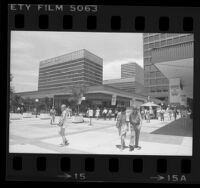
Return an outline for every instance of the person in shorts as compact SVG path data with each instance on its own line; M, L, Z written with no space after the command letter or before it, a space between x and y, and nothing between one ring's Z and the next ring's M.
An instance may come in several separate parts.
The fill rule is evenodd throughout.
M100 113L100 109L97 107L95 114L97 121L99 119Z
M67 119L69 111L67 111L66 106L67 105L63 104L61 106L61 112L62 112L58 125L60 128L60 129L59 133L62 138L62 144L61 142L60 146L65 146L69 145L69 143L66 138L65 135L65 129L67 125Z
M121 147L120 149L121 151L125 149L126 146L125 143L126 134L128 130L128 126L126 120L126 109L124 106L121 110L121 112L118 117L117 124L118 122L118 126L117 126L119 130L120 137L121 143Z

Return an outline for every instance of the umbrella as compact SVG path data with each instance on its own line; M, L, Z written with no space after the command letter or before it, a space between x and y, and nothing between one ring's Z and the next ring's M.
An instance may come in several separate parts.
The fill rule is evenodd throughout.
M160 106L152 102L148 102L146 103L141 105L141 106L146 107L158 107Z

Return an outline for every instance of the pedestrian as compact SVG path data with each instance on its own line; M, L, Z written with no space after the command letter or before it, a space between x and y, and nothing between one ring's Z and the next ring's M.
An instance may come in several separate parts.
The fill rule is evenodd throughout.
M89 108L88 113L90 121L89 125L91 126L92 124L93 113L93 109L91 108Z
M126 121L128 128L129 126L129 122L130 110L127 110L126 108Z
M141 118L144 119L145 113L144 109L142 107L141 112Z
M139 145L139 138L142 122L142 120L141 116L138 111L136 107L133 107L132 112L130 115L130 129L131 133L129 147L129 151L133 151L135 149L133 148L141 149L141 147ZM135 140L135 146L134 143L134 138Z
M69 143L65 136L65 129L67 126L67 118L69 111L66 110L66 106L67 105L63 104L61 106L61 113L62 111L61 115L58 125L60 128L60 129L59 133L62 138L62 144L61 142L60 146L65 146L69 145Z
M121 111L119 108L116 119L117 123L116 121L116 126L118 129L119 137L121 133L120 134L121 129L120 125L119 121L120 123Z
M116 115L114 115L115 119L115 122L117 120L118 110L116 107L114 114Z
M124 106L121 110L121 112L118 117L117 124L117 126L119 130L120 137L121 143L121 147L120 149L121 151L125 149L126 146L125 143L126 134L128 130L128 127L126 121L126 109Z
M53 105L50 111L50 114L51 118L50 122L51 126L55 121L56 110L55 109Z
M97 107L95 114L97 121L99 119L100 113L100 109Z
M20 107L17 108L17 113L20 113L21 111Z
M171 108L170 107L168 110L169 119L171 122L172 112Z
M177 118L177 109L175 107L173 111L174 120L178 119Z
M109 120L111 120L112 114L112 109L110 108L108 112L108 116Z
M146 111L146 115L145 113L147 123L150 123L150 110L148 108Z
M165 122L164 121L164 110L165 109L161 108L160 113L161 121Z
M104 118L104 120L106 120L107 113L107 109L105 107L102 113Z

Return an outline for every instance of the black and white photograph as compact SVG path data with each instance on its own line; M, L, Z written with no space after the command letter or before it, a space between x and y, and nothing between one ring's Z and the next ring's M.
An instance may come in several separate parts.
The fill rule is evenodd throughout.
M190 33L129 33L75 32L35 31L11 31L10 38L10 91L9 124L9 153L85 154L120 155L139 155L188 156L193 156L193 96L194 36Z

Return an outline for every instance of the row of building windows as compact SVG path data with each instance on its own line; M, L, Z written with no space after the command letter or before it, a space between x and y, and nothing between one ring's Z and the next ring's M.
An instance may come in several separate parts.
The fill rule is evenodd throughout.
M145 72L144 75L145 79L152 78L160 78L165 76L159 71L154 71L156 72Z
M170 38L181 38L185 39L186 38L190 38L190 40L193 40L193 35L191 34L182 34L166 33L162 33L160 34L152 35L148 36L144 36L144 40L143 38L144 43L149 43L154 41L163 40Z
M55 65L51 65L46 67L40 67L40 71L43 72L44 70L44 72L53 70L57 69L64 68L67 66L68 67L72 67L78 65L82 64L80 63L86 63L84 62L91 63L92 63L92 66L94 66L100 69L102 69L102 66L96 63L84 58L80 58L82 59L77 59L72 61L60 63Z
M44 81L42 82L49 81L59 80L71 78L84 74L84 70L79 70L78 72L74 72L64 73L56 75L48 76L41 76L40 74L39 78L39 81Z
M58 69L62 69L66 67L72 67L81 65L85 62L84 61L83 59L79 59L77 60L66 62L59 63L55 65L51 65L44 67L40 67L40 71L46 73L44 72L48 72L53 71Z
M71 83L58 85L48 86L49 87L44 86L40 86L39 85L38 90L48 90L52 89L50 90L57 89L67 89L65 88L73 86L77 84L78 85L83 85L87 86L96 85L101 85L101 83L96 83L92 81L89 80L89 81L80 80L74 83Z
M146 87L147 91L148 92L155 93L155 92L159 93L160 92L168 92L169 91L169 87L167 86L156 86L147 88Z
M149 50L151 50L153 48L158 48L168 46L179 44L193 41L194 40L190 39L190 36L184 36L186 37L178 38L170 39L161 41L159 42L155 42L147 44L144 45L144 56L148 56L151 55Z
M68 70L69 69L63 70L58 70L53 73L54 74L49 74L39 73L39 78L50 78L48 77L54 78L63 77L64 75L73 76L76 74L78 74L84 72L86 69L84 68L78 68L80 69ZM102 75L102 71L98 70L96 70L92 67L88 67L87 69L92 70L94 71L97 76L101 76Z
M56 73L56 74L52 74L52 75L43 75L43 74L39 74L39 80L42 80L42 81L50 81L50 80L69 78L70 77L76 77L77 75L80 75L80 74L86 74L87 75L88 72L89 76L95 76L95 77L100 77L101 78L102 77L102 72L101 71L92 71L91 69L92 69L92 67L88 68L88 70L84 69L75 70L75 71L66 71L66 72L63 71L62 73ZM88 70L90 70L89 72Z
M94 67L96 66L90 65L86 62L82 63L81 66L79 62L79 65L72 67L73 68L68 67L61 69L57 69L53 71L44 73L44 72L39 71L39 75L41 76L45 76L54 75L62 73L69 73L73 71L79 71L81 69L91 69L95 71L96 72L102 72L102 67L101 69Z
M57 80L46 82L39 81L39 86L43 86L47 87L53 85L58 85L63 84L70 83L74 82L73 83L80 80L90 80L95 83L102 83L101 79L93 78L92 78L87 75L86 77L83 73L82 75L77 76L73 78L70 78L61 80Z
M168 79L166 78L160 78L158 79L146 79L145 82L145 86L156 85L168 85L169 83Z
M151 64L152 65L145 65L144 67L144 71L147 72L153 72L158 71L157 67L155 65Z

